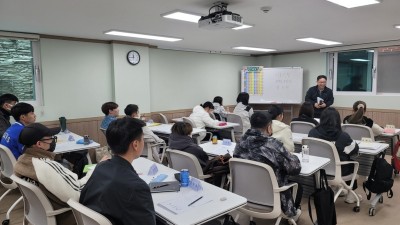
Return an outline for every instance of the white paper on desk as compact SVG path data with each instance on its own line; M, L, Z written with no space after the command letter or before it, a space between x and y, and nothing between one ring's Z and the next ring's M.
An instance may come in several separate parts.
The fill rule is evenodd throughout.
M358 141L359 148L364 149L376 150L377 149L382 146L381 145L380 143L368 142L364 142L360 141L359 143Z
M197 192L191 191L184 193L184 194L164 202L158 203L159 206L175 214L179 214L184 212L190 208L197 207L205 204L212 201L212 199L204 195L204 193L199 193ZM194 203L190 206L188 205L190 204L194 201L200 197L202 197L202 198Z

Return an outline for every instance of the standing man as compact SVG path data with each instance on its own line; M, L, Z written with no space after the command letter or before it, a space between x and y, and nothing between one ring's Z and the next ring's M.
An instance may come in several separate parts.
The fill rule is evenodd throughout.
M314 108L314 118L320 118L320 116L323 110L327 107L331 106L334 103L333 90L327 87L326 86L327 77L324 75L319 75L317 78L317 85L309 88L307 92L305 97L305 101L308 102L312 103Z
M15 105L11 110L11 114L16 122L8 128L1 139L0 144L1 144L9 148L17 160L21 154L22 156L24 145L18 141L21 132L24 127L35 122L36 120L36 116L34 112L34 107L27 103L22 102Z
M11 108L19 101L17 97L15 95L11 94L4 94L0 96L0 137L2 137L5 131L11 126L10 122Z

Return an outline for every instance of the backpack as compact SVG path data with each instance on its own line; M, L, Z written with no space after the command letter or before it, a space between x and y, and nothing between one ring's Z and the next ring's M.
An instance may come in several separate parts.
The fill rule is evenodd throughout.
M382 157L377 157L375 158L371 167L370 173L368 177L368 180L363 183L363 188L367 195L367 197L368 201L371 197L371 193L381 194L382 193L387 192L387 196L392 199L393 195L392 187L394 181L392 177L393 173L393 168L384 158L384 154L382 154ZM367 193L366 189L368 189L370 193Z
M208 160L205 167L203 169L203 173L206 174L210 174L214 175L212 177L207 179L206 181L213 184L217 186L220 186L222 179L222 177L230 173L229 165L229 161L231 157L229 154L227 154L223 155L217 156L212 159Z
M395 145L392 152L392 164L395 171L400 171L400 161L399 156L400 152L399 151L400 145L400 141L398 141Z

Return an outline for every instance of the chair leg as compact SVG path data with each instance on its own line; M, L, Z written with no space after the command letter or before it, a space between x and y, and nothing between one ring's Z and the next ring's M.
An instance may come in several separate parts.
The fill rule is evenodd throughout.
M3 193L3 194L0 198L0 203L2 199L11 191L12 191L12 189L8 189L7 191Z
M18 200L17 198L17 202L16 200L12 206L11 206L7 212L6 217L7 221L10 217L10 215L11 211L16 207L17 203L18 205L23 199L22 195Z
M360 200L358 194L355 193L354 190L349 190L350 193L351 191L351 195L352 193L355 197L357 201L356 207L357 205L359 208L360 204Z
M275 224L275 225L279 225L282 218L282 216L279 216L276 221Z

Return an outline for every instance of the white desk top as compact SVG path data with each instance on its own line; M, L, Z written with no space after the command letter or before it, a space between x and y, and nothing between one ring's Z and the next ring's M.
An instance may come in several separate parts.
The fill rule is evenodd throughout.
M362 145L360 146L359 151L360 154L372 155L376 155L382 152L389 147L389 144L385 143L376 142L372 142L372 144L377 148L362 148ZM357 143L360 143L360 141L357 141Z
M395 129L395 133L391 134L392 133L383 133L380 135L378 136L391 137L392 137L400 134L400 129Z
M297 133L292 133L292 139L295 145L296 144L302 144L302 139L309 136L307 135L309 134Z
M83 150L87 149L96 148L100 147L100 144L96 142L92 142L91 144L87 145L80 144L76 144L76 140L77 141L84 138L83 137L72 132L66 133L61 132L55 136L57 136L57 141L56 148L54 152L54 153L58 154ZM72 135L74 139L74 141L70 141L68 140L70 135Z
M212 126L207 128L220 129L218 130L223 129L232 128L238 126L240 126L240 124L236 123L227 122L227 124L223 126ZM181 118L173 118L172 121L177 122L183 122L183 119ZM222 120L221 122L223 122Z
M235 148L236 144L236 143L233 142L232 141L230 146L222 145L222 141L220 140L218 140L218 144L212 144L212 142L208 142L200 145L199 146L203 148L203 149L207 154L211 156L224 155L227 153L228 153L232 156L233 156L233 152Z
M302 154L300 153L293 153L299 158L302 167L300 173L301 176L309 176L313 174L330 163L330 159L316 156L309 155L309 161L308 163L302 162Z
M158 133L167 134L171 134L171 129L173 125L174 124L158 124L160 125L152 126L148 126L151 131ZM206 130L205 129L193 128L192 134L194 135L198 134L202 132L206 132Z
M195 193L192 189L182 186L181 191L177 192L152 193L152 196L155 209L157 215L171 224L180 225L184 225L201 224L216 218L239 208L243 206L247 203L247 199L245 198L230 192L202 181L201 182L203 190L199 192L204 198L193 205L183 212L178 214L175 214L159 206L158 203L164 202L176 198L181 198L185 195ZM157 163L158 173L154 176L147 176L150 167L154 164L154 162L144 158L139 158L133 161L132 165L143 180L149 183L152 178L160 174L166 174L169 176L163 181L175 181L174 175L177 171ZM226 200L221 200L221 198L226 198ZM207 202L200 202L203 200Z

